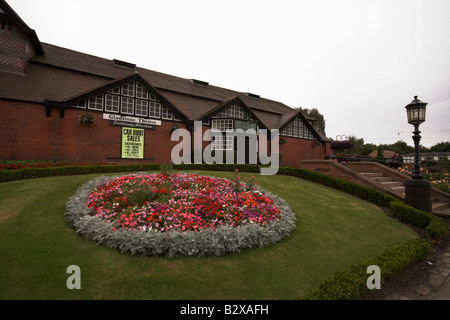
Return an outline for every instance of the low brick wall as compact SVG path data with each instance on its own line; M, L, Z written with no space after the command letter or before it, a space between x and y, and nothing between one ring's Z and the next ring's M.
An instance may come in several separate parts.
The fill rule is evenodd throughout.
M381 164L374 162L350 162L345 166L335 161L329 160L306 160L304 161L300 161L300 166L302 169L319 172L354 183L371 187L392 195L398 198L399 196L386 188L359 173L360 172L365 172L382 173L387 176L390 176L403 183L411 177ZM450 196L448 193L432 187L431 190L431 197L436 198L450 202Z
M319 172L357 184L375 188L386 192L386 190L370 179L360 174L354 169L343 165L335 161L329 160L306 160L304 161L300 161L300 168L307 170Z

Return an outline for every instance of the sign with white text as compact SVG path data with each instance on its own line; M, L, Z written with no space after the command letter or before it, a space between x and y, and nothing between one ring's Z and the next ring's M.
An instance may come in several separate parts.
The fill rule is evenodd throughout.
M161 121L152 119L142 118L137 117L120 115L116 114L110 114L104 113L103 115L103 119L106 120L113 120L130 123L145 125L161 126Z

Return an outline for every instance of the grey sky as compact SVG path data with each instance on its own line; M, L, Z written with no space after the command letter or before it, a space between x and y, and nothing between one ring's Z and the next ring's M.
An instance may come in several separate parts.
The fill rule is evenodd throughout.
M450 139L450 0L314 0L307 1L219 0L127 0L6 0L9 4L36 33L41 41L106 58L125 60L146 68L185 78L194 78L237 91L254 93L266 98L280 101L292 107L316 108L325 116L327 136L334 139L339 135L354 135L368 143L393 143L401 139L412 146L412 126L407 124L405 107L417 94L422 101L428 102L426 122L421 125L422 137L421 144L428 146Z

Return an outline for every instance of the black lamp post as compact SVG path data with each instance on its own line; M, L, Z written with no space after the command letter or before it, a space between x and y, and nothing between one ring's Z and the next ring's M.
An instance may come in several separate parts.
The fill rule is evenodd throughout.
M420 137L419 125L425 121L426 109L427 103L420 101L416 95L413 101L405 107L407 112L408 123L414 125L414 134L413 138L415 146L415 160L414 173L411 180L407 180L405 183L405 203L420 210L431 212L431 194L430 183L424 179L420 172L419 145L421 135Z

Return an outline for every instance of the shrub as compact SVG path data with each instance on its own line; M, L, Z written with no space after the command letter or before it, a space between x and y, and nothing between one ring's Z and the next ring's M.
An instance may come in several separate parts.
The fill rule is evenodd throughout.
M392 215L400 220L422 228L426 228L430 222L432 215L426 212L418 210L407 205L399 201L394 201L390 203L390 208Z
M297 168L284 167L279 169L278 174L288 175L312 181L350 194L373 203L380 206L388 207L390 202L396 200L396 198L375 189L369 187L363 186L321 173Z
M424 239L414 239L408 241L401 245L386 251L376 257L354 266L349 270L340 272L335 274L330 278L323 281L316 290L310 292L301 299L306 300L349 300L356 299L369 290L367 287L367 280L369 276L367 272L367 268L372 265L379 266L381 273L381 279L385 280L393 276L411 264L424 258L428 255L431 249L430 243Z
M438 217L433 214L414 208L403 203L399 201L392 201L390 204L390 208L392 215L402 221L419 227L425 229L428 237L432 240L438 240L442 238L445 234L448 228L447 223Z
M442 238L445 234L447 232L448 226L444 221L436 216L433 215L432 219L431 219L429 224L425 229L427 234L430 238L434 240L438 240Z

